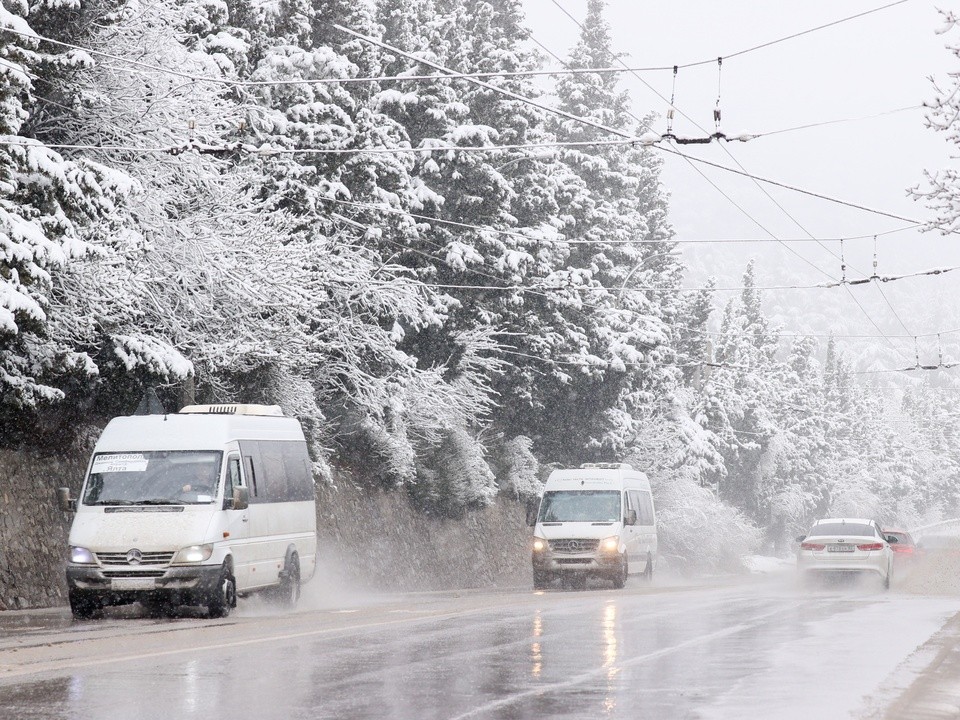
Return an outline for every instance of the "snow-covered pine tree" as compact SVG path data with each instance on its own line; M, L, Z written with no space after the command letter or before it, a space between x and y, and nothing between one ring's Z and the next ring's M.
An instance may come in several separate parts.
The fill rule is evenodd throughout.
M595 457L617 457L637 431L640 418L649 413L667 413L667 406L656 407L674 381L673 372L664 368L675 361L665 320L675 316L680 265L671 248L672 231L666 221L666 199L659 182L659 163L638 147L567 148L561 155L571 174L563 183L561 213L564 225L561 230L575 245L564 269L553 274L552 281L561 286L576 287L581 299L581 333L570 357L585 367L569 371L569 382L554 394L555 440L580 435L589 453ZM629 97L617 90L615 74L581 74L562 76L556 88L560 108L571 115L591 120L593 125L569 119L554 120L554 131L560 141L581 142L612 139L610 134L595 125L637 134L639 129L629 110ZM615 61L609 29L602 15L603 0L590 0L580 39L566 64L573 68L608 67ZM635 241L651 241L648 246Z
M51 78L68 76L75 69L92 63L87 53L43 46L28 22L28 5L24 1L0 4L0 131L7 140L0 149L0 435L4 442L37 441L40 427L51 427L39 421L61 415L64 421L51 424L56 428L69 426L72 413L60 403L71 388L83 394L98 372L90 357L72 342L72 332L89 320L61 305L62 277L76 264L97 254L96 239L100 233L108 234L131 184L127 176L86 159L71 160L45 143L61 141L34 122L45 98L37 89ZM45 3L47 14L71 9L72 3ZM43 412L55 405L54 413ZM47 441L62 442L57 436Z

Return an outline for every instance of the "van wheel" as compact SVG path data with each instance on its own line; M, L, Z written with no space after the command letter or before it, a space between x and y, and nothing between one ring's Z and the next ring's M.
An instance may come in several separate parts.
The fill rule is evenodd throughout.
M235 580L229 567L225 564L221 571L217 587L213 592L208 602L208 613L211 618L223 618L228 616L232 608L236 606L236 587Z
M624 560L621 569L616 572L612 579L612 584L615 589L621 589L624 587L627 580L629 569L627 556L624 556Z
M91 593L71 589L69 592L69 602L73 618L77 620L87 620L96 618L102 616L102 607L98 596Z
M276 596L278 604L282 607L287 608L294 608L299 600L301 593L301 576L298 556L295 552L291 556L287 566L285 567L280 576L280 582L276 590Z
M533 569L533 584L534 590L545 590L551 579L549 574L545 571Z

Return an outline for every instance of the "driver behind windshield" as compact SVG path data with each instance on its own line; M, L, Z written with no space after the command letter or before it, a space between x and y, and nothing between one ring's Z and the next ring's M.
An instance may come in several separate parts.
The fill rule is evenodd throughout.
M185 481L180 490L181 494L186 494L200 497L204 496L212 498L215 493L216 484L216 480L214 476L215 467L211 464L195 464L185 466L181 477Z

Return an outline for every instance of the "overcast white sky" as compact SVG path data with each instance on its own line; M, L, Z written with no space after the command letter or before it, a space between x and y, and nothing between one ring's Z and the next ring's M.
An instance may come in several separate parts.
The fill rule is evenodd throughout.
M942 23L934 2L913 0L841 24L725 60L719 80L722 129L727 135L770 132L825 121L872 116L920 104L934 96L928 76L945 81L947 71L960 71L960 62L944 45L960 43L960 33L936 34ZM764 186L794 219L776 206L753 182L706 166L699 169L746 212L740 210L683 160L668 155L663 179L671 195L671 217L679 239L756 238L767 244L683 246L692 285L699 285L706 274L716 274L722 284L736 284L747 257L756 257L763 282L819 283L840 275L839 260L811 242L792 244L794 250L822 269L821 273L771 240L771 234L780 239L872 235L903 227L906 223L768 186ZM922 108L866 119L783 133L743 143L714 144L676 149L731 167L738 162L750 173L922 222L931 216L925 207L907 198L905 189L923 181L923 170L948 166L950 149L941 136L924 127ZM891 0L772 2L765 0L671 0L667 2L608 0L607 13L616 46L630 66L673 66L727 55L888 4ZM886 296L912 335L959 326L960 270L957 276L927 277L883 285ZM769 293L768 304L788 329L877 332L844 289ZM911 231L879 238L879 274L898 274L960 263L960 239ZM703 135L680 111L711 133L718 90L717 64L679 70L676 86L676 135ZM563 58L577 39L579 29L560 7L582 21L587 0L525 0L528 22L536 39ZM621 81L634 100L636 113L659 112L655 131L666 131L666 104L637 78L625 72ZM904 329L876 288L868 286L852 290L884 332L904 334ZM844 243L849 266L868 273L872 268L873 238ZM672 71L641 73L642 78L664 97L671 97ZM913 340L905 341L905 352L913 356ZM839 253L838 242L826 244Z

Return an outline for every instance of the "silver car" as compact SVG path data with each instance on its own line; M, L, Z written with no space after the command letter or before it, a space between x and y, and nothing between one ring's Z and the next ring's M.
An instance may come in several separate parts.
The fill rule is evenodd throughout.
M893 553L878 523L873 520L858 518L827 518L818 521L812 526L807 535L800 538L801 543L798 551L797 566L804 575L836 573L851 573L872 574L879 578L885 588L889 588L892 575Z

